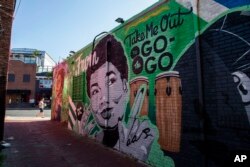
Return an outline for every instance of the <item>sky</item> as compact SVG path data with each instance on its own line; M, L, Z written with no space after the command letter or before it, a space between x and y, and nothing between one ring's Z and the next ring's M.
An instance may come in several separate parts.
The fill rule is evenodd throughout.
M31 48L46 51L56 62L61 61L68 56L70 51L77 51L91 43L96 35L104 31L110 31L120 24L114 21L119 17L127 20L134 16L158 1L159 0L16 0L16 6L13 23L12 31L11 48Z

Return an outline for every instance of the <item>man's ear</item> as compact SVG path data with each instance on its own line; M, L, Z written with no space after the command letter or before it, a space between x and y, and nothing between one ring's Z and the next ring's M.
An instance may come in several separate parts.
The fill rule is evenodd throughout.
M128 83L126 79L123 79L123 88L124 92L127 92L128 90Z

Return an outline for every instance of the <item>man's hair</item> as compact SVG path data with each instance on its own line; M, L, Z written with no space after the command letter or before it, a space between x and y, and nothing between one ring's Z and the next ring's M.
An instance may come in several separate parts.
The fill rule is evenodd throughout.
M87 80L87 91L89 98L90 96L90 79L92 74L101 67L104 63L109 62L113 64L117 69L120 73L121 77L121 79L125 79L128 80L128 69L127 60L125 55L124 50L120 42L115 39L114 36L109 34L100 40L98 44L96 46L93 53L96 52L96 56L98 60L98 63L88 68L86 72L87 74L86 78Z

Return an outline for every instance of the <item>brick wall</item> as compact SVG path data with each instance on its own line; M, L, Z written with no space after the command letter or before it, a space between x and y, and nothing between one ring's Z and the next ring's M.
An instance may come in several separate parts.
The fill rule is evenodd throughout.
M235 11L224 16L217 20L199 36L194 44L186 51L177 64L175 70L179 71L182 77L183 95L183 105L182 148L178 155L172 155L177 166L182 166L186 164L185 166L201 166L205 164L208 166L230 166L230 159L237 154L249 152L249 136L250 124L249 120L250 84L250 67L249 69L250 56L249 51L250 47L249 43L250 39L249 28L250 28L249 15L241 11ZM199 98L199 92L202 92L202 96ZM235 72L239 75L234 77ZM198 69L199 65L202 68ZM199 46L197 49L197 43Z
M10 47L11 31L13 18L14 6L15 0L1 0L0 3L1 7L0 8L1 26L2 30L0 33L0 140L2 139L4 123L5 109L5 104L6 86L6 79L8 68L8 63L10 52Z
M36 64L26 64L21 61L15 60L10 60L9 63L9 74L14 74L15 76L15 82L8 82L7 86L7 90L17 90L15 89L24 90L31 90L30 99L34 99L35 97L35 92L36 74ZM23 82L23 75L26 74L30 75L30 82Z
M64 108L68 113L68 128L79 134L86 135L107 146L111 147L145 162L153 166L177 166L194 167L207 166L211 167L230 166L236 154L240 155L250 151L250 62L250 14L249 1L242 0L236 1L213 0L205 1L172 0L174 1L160 1L149 10L143 12L95 42L95 49L91 52L92 46L87 46L58 66L65 68L64 79L58 79L54 86L53 94L54 106L52 113L56 108ZM61 103L56 103L56 86L60 87L63 86ZM74 77L84 77L80 84L74 83ZM73 98L74 93L82 93L81 97L77 100ZM54 70L54 79L59 78ZM124 70L128 66L128 73ZM127 61L121 58L125 56ZM128 78L122 77L128 74ZM128 97L128 105L125 101Z

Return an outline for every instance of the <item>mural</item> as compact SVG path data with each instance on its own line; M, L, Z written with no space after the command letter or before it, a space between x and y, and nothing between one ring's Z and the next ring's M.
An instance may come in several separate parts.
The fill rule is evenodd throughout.
M199 1L199 6L196 1L172 0L168 2L160 1L145 12L142 16L133 18L119 28L109 32L103 32L101 37L81 50L54 69L52 118L61 121L67 120L68 128L83 136L87 136L107 146L132 156L153 166L213 166L225 166L232 154L239 152L249 151L250 109L250 52L250 10L248 1L229 2L225 1Z
M218 58L225 67L227 71L232 77L237 88L238 93L240 94L241 100L245 107L246 112L249 123L250 123L250 112L249 108L250 96L250 63L249 64L250 56L250 42L249 38L250 38L249 34L245 34L248 30L249 26L249 18L250 11L235 11L237 12L230 13L226 15L219 20L214 24L203 34L202 38L202 43L206 44L204 51L202 51L206 53L208 49L212 48L211 49L216 56L220 56ZM224 51L220 50L217 45L217 44L224 48ZM233 47L229 47L227 46L229 42ZM214 35L212 37L209 35ZM209 36L211 38L206 38Z
M59 64L55 69L54 67L53 74L53 84L52 101L52 108L51 119L54 120L61 120L63 97L63 89L67 88L65 86L64 88L65 76L67 73L67 64L65 63L61 63L63 64Z

